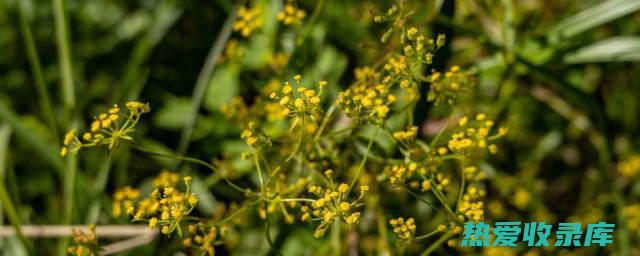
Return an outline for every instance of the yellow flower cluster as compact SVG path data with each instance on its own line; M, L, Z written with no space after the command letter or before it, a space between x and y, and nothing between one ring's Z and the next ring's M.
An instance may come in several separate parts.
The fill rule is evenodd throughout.
M95 120L91 123L90 132L86 132L78 139L76 129L71 130L65 134L62 148L59 154L64 157L70 152L74 155L83 148L105 145L108 145L109 151L119 144L120 140L134 141L129 135L134 129L137 124L142 114L150 112L150 108L148 103L143 103L132 101L125 104L129 113L123 113L118 105L115 105L106 112L101 114L94 118Z
M379 23L390 23L389 27L386 31L381 37L381 42L386 43L391 37L395 31L400 30L402 31L400 38L401 42L403 42L407 39L405 32L405 26L409 18L412 14L409 8L404 8L404 1L399 1L398 4L400 5L393 5L385 12L378 15L374 17L374 22Z
M465 219L471 221L477 222L484 219L484 203L480 200L486 195L486 191L477 187L477 186L472 184L467 187L461 201L458 204L458 211L462 214L459 218L464 221Z
M357 199L348 201L349 185L342 183L336 187L331 178L333 171L329 170L324 173L329 177L330 183L330 188L325 188L318 186L312 184L307 191L318 198L311 204L311 209L305 205L300 208L303 213L301 221L317 220L321 221L314 234L315 237L322 237L333 222L338 218L345 222L349 228L353 225L359 222L361 213L355 209L362 205L359 201L364 197L365 193L369 190L369 186L360 186L360 194Z
M449 104L453 104L460 95L469 91L475 84L472 76L469 72L461 71L460 66L452 66L449 71L445 72L443 76L441 72L433 72L428 78L430 85L431 85L427 95L427 100L437 105L443 102Z
M356 83L351 87L339 93L339 97L337 103L343 110L346 115L355 119L356 122L367 122L379 124L385 120L390 110L390 105L396 101L397 97L391 93L387 85L383 83L377 83L373 84L365 83Z
M473 166L468 166L463 169L463 173L465 177L465 179L470 180L477 181L482 180L486 178L486 173L478 169L477 167Z
M622 212L624 217L624 220L626 220L626 225L628 229L637 233L640 231L640 204L636 203L637 204L629 205L624 207Z
M83 256L94 256L99 255L100 248L98 247L97 238L95 230L95 225L92 224L88 226L88 232L86 233L79 229L73 229L73 238L75 245L68 247L67 251L70 255Z
M261 129L253 122L248 123L248 129L244 130L241 135L241 138L246 140L246 144L254 148L259 148L265 146L271 146L271 138Z
M431 64L435 52L442 47L445 43L445 37L443 34L439 34L435 40L431 38L427 40L424 35L421 34L417 28L413 27L407 30L407 34L406 38L408 39L403 49L404 56L406 56L411 64L410 68L421 68L413 71L421 71L422 65L420 64Z
M280 11L277 15L277 19L286 25L294 25L299 24L302 19L306 16L306 14L304 10L296 8L295 6L290 3L287 3L284 7L282 11Z
M406 180L412 177L416 172L422 175L426 175L427 169L415 162L411 162L408 164L401 164L389 166L385 168L385 172L389 178L389 179L392 184L396 184L401 185L405 184Z
M134 201L140 196L140 191L127 186L123 188L117 189L113 196L112 210L112 214L114 217L118 217L122 215L123 209L125 210L127 215L133 214L134 210Z
M398 237L400 239L405 242L409 242L410 241L414 238L416 230L416 227L415 222L413 218L408 218L405 222L405 219L401 217L396 219L391 219L389 223L390 223L393 229L393 231Z
M618 172L622 175L626 177L632 177L639 173L640 171L640 155L633 155L625 160L619 163L618 162L617 168L618 166Z
M285 84L280 92L272 92L269 97L274 100L278 100L280 105L284 107L282 111L283 116L294 119L292 127L295 127L300 120L304 121L307 116L315 123L316 115L322 111L320 104L321 102L321 97L327 84L327 81L318 81L318 91L301 86L301 81L302 77L299 75L295 75L294 79L297 85L297 89L287 82Z
M414 140L417 134L418 128L417 126L413 126L404 131L397 131L393 133L393 137L398 140L407 141L409 141Z
M237 14L239 19L234 23L233 28L234 31L238 31L244 37L249 37L253 31L258 29L263 26L263 21L261 16L262 14L262 8L258 7L251 8L247 8L243 6L239 9Z
M476 115L475 120L470 122L468 117L464 116L459 119L458 122L459 126L464 129L461 131L454 133L448 143L448 148L453 152L457 154L464 155L474 148L487 149L492 154L497 153L498 149L495 144L489 144L490 142L499 138L506 134L506 130L507 129L500 127L497 134L490 135L491 131L494 125L494 121L488 120L485 114L480 113Z
M217 239L219 231L215 226L208 227L201 223L197 224L190 224L187 229L188 236L182 241L184 246L190 248L194 248L207 255L211 256L215 255L215 248L214 246Z
M169 234L177 229L180 231L180 225L184 218L189 215L196 205L198 200L195 194L190 192L190 186L192 179L190 176L186 176L182 179L184 183L186 191L184 192L179 191L179 175L168 171L164 171L152 181L153 190L149 196L141 200L133 208L129 202L138 191L126 188L118 190L114 196L114 205L119 198L118 207L127 208L127 214L133 214L133 221L147 221L150 229L156 228L159 225L163 234Z
M173 187L177 185L180 181L180 175L177 173L166 170L162 170L161 173L152 180L152 185L154 188Z

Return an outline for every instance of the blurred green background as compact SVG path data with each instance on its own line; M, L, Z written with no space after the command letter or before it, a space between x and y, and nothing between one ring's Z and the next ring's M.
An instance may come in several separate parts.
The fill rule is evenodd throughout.
M244 148L237 124L226 120L219 108L238 95L250 102L273 79L287 78L299 73L311 81L325 80L343 87L352 82L354 68L371 64L383 49L376 48L385 27L372 23L373 10L386 10L394 1L327 1L313 24L289 29L273 20L283 1L255 0L265 8L265 25L248 39L225 30L225 23L238 1L110 0L52 0L0 0L0 174L2 185L16 207L14 219L3 205L3 225L16 220L23 224L44 224L129 223L124 219L110 218L111 194L116 187L146 183L162 169L190 168L171 160L150 158L123 146L109 160L100 150L86 151L81 159L62 159L58 155L61 136L71 127L82 126L110 105L136 99L151 103L152 114L145 117L138 130L139 143L160 152L176 152L207 160L230 158L234 170L250 169L237 156ZM478 78L477 89L461 108L491 113L510 130L497 158L490 162L488 214L494 220L606 220L617 224L615 254L638 255L640 213L625 214L624 209L638 203L640 184L637 175L619 175L617 164L640 152L638 125L640 88L640 0L583 1L579 0L538 1L534 0L446 1L406 1L416 11L411 21L429 34L445 33L449 42L437 55L433 68L439 70L456 64L472 70ZM198 211L205 215L213 213L218 203L238 200L222 186L208 187L210 172L195 168L197 189L202 196ZM286 255L295 255L306 246L318 246L309 233L303 233L280 242ZM237 254L265 248L259 224L247 231ZM426 124L444 115L442 110L420 102L416 116L417 123ZM176 246L160 238L151 245L136 249L129 255L162 254ZM57 239L35 239L38 255L52 255L65 249ZM1 239L0 250L6 255L24 254L24 248L17 238ZM317 1L298 0L297 4L311 16L317 6ZM237 51L222 50L219 61L211 62L217 50L225 49L226 33ZM279 52L290 55L286 63L273 61ZM70 185L69 168L75 168L75 187ZM192 128L191 137L186 142L182 133ZM296 43L304 33L303 44ZM66 37L59 32L66 26ZM635 218L636 226L629 224Z

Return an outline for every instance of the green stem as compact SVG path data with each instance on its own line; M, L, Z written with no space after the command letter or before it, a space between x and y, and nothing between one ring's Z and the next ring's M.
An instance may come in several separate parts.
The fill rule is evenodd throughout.
M63 183L64 191L64 207L65 205L63 220L63 224L68 224L72 223L73 216L75 188L75 183L77 168L77 161L76 156L67 156L67 170L64 177L64 185ZM58 247L58 255L65 255L69 239L67 238L60 240Z
M333 224L331 236L331 243L334 250L334 255L340 255L341 249L341 244L340 235L341 231L340 228L340 222L341 222L339 218L336 218L336 220Z
M24 3L19 3L18 11L20 27L22 32L26 51L33 74L34 78L40 106L43 115L56 139L58 141L58 135L54 112L52 107L50 98L45 83L37 50L26 15Z
M236 13L240 5L236 5L231 12L229 16L226 20L206 59L205 63L200 72L195 85L189 113L187 113L187 118L183 128L179 144L178 153L185 154L188 148L188 146L203 98L209 84L210 78L232 32L232 27L237 17Z
M451 217L454 221L458 221L457 218L457 216L452 210L449 206L445 196L441 192L437 187L435 183L431 180L430 179L431 187L432 187L431 190L436 197L447 211L451 216Z
M454 236L454 233L450 231L449 231L446 233L427 248L421 255L422 256L427 256L429 255L436 250L445 242L450 238Z
M204 161L195 158L187 157L172 155L164 154L151 151L136 145L133 145L135 149L150 155L155 156L175 159L197 164L204 166L216 173L220 173L218 169L212 165ZM235 184L229 180L221 174L220 177L230 186L236 190L242 193L248 192L243 188Z
M440 209L436 207L429 201L428 201L409 189L409 188L405 186L405 190L411 195L415 198L424 203L430 207L437 210L441 210Z
M304 129L305 121L305 117L304 114L301 118L301 122L300 129L299 137L298 141L294 150L290 155L285 161L285 163L288 162L296 155L300 148L304 137Z
M55 26L58 55L58 59L60 67L61 77L61 83L63 100L66 110L70 111L74 109L75 101L74 93L73 74L70 49L71 47L68 32L67 33L68 27L64 10L64 0L52 0L54 10Z
M311 17L309 20L305 30L303 33L304 34L295 41L298 46L302 45L310 33L313 26L316 22L318 18L324 7L325 1L326 0L318 0L315 7Z
M441 232L437 229L427 234L419 236L414 237L415 240L420 240L428 238L432 236Z
M320 137L327 124L330 119L336 108L336 106L334 103L329 109L322 122L320 127L316 133L313 139L317 141Z
M24 235L21 229L21 222L18 214L15 207L10 198L8 193L4 182L0 182L0 203L2 204L4 212L5 212L9 221L12 225L16 231L16 233L21 242L27 250L31 250L31 245Z
M270 234L270 225L268 209L268 202L265 200L263 202L263 206L265 210L265 233L266 239L271 249L274 253L278 254L274 247L274 244ZM259 178L261 190L261 198L263 199L267 199L265 183L260 165L259 156L260 152L255 150L254 154L254 163L255 163Z
M368 145L365 154L358 167L356 174L349 187L347 194L352 190L356 183L359 179L372 147L374 139L377 135L378 131L381 128L377 127L372 135L369 139Z
M466 179L465 178L464 172L465 164L465 158L463 157L461 158L460 159L460 176L461 174L460 186L457 199L455 211L458 212L458 206L460 203L462 199L464 192Z

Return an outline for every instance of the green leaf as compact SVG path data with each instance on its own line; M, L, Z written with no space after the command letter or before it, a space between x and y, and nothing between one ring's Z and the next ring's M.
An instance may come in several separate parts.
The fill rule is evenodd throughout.
M572 64L579 63L602 62L634 61L640 60L640 37L634 36L623 36L619 37L615 37L603 40L584 47L564 56L564 62Z
M202 181L199 177L195 176L193 178L192 189L194 193L198 195L198 203L197 205L199 210L203 213L209 215L214 213L217 202L214 196L204 185Z
M188 113L190 109L190 99L182 97L183 98L170 98L167 102L163 107L159 109L154 118L154 124L161 128L172 130L180 130L185 122L187 121L187 115L184 114Z
M550 30L548 38L551 43L557 43L564 39L572 37L593 28L634 12L640 9L640 1L636 0L610 0L594 6L563 20Z
M46 140L40 134L34 133L21 121L15 112L13 112L5 102L0 102L0 120L10 125L18 138L20 139L34 151L35 156L39 156L42 160L47 162L47 164L51 165L59 174L63 174L66 170L65 164L63 163L62 159L59 155L59 148L56 146L46 142Z
M233 97L237 95L239 90L238 69L235 65L231 65L227 66L221 66L215 71L210 80L208 88L205 95L204 102L205 108L211 111L220 109L219 108L224 104L228 103Z

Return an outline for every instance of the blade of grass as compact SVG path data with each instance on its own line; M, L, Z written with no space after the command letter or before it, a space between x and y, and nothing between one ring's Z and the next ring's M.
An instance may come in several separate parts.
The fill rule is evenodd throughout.
M50 97L47 90L42 72L41 66L38 54L28 21L25 8L25 2L20 2L18 9L19 22L22 33L26 51L33 74L34 78L39 101L39 105L41 109L41 113L52 131L57 142L59 141L55 117L51 103Z
M564 40L589 30L593 28L632 13L640 9L640 1L636 0L609 0L589 8L563 20L553 27L548 34L548 40L552 43L558 43Z
M61 77L61 85L64 107L66 114L72 117L75 109L75 100L74 91L73 72L70 49L71 47L70 36L68 32L68 26L66 18L64 0L52 0L55 24L56 38L58 53L58 63L60 67ZM74 193L76 170L76 158L72 156L67 158L67 164L68 170L64 171L63 187L64 191L64 203L63 224L71 223L74 204ZM68 242L68 239L61 239L58 244L58 255L65 255Z
M65 110L70 112L74 110L75 102L74 92L73 73L70 50L71 46L68 33L68 26L65 15L64 6L64 0L52 0L54 11L55 26L58 55L58 61L60 66L61 78L61 88Z
M63 182L63 200L64 208L62 224L70 224L73 219L73 213L75 205L74 196L76 182L77 164L77 159L75 155L67 156L67 170L66 170ZM66 255L69 239L65 238L59 241L58 246L58 256Z
M192 98L190 111L187 115L187 120L183 128L179 144L178 151L179 155L184 155L187 151L193 128L197 119L198 113L202 103L204 93L206 92L212 73L221 55L232 32L232 27L237 17L236 12L243 3L239 3L233 8L225 22L212 47L209 52L204 65L200 72L195 85Z
M0 183L4 184L6 181L6 174L9 168L6 161L7 157L7 150L10 139L11 131L11 127L3 123L0 127ZM0 226L4 224L4 213L2 204L0 204ZM0 248L4 248L5 244L5 240L0 238Z
M634 61L640 60L640 37L636 36L622 36L618 37L614 37L603 40L581 48L564 56L564 62L570 64L600 62Z
M6 214L7 218L16 231L16 234L23 245L27 250L31 251L31 245L24 235L21 229L21 222L16 208L10 198L6 188L6 184L4 179L6 171L5 170L7 164L6 160L11 132L11 128L7 125L2 125L0 128L0 208L0 213Z

